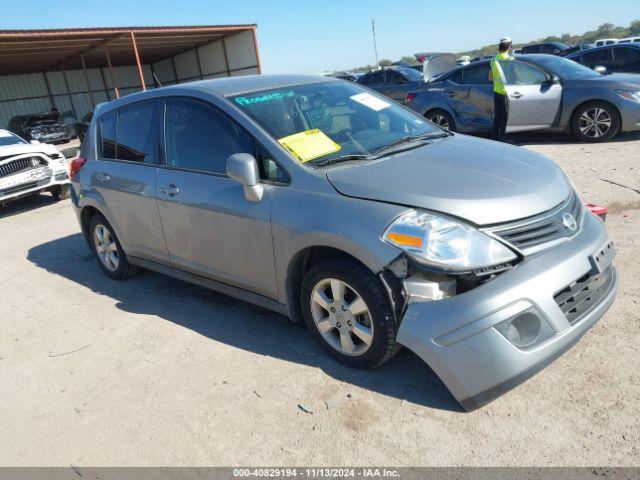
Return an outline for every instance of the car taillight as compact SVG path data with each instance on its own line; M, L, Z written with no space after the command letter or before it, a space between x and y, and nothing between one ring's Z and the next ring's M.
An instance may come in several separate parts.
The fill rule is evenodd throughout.
M70 179L73 179L79 172L82 166L86 163L86 159L82 157L76 157L76 158L72 160L70 167L70 174L69 172Z
M413 100L417 95L417 93L407 93L405 99L406 103L409 103L413 101Z

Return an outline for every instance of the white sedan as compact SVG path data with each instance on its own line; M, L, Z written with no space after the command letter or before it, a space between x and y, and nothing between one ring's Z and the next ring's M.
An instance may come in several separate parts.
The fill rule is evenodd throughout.
M0 129L0 205L17 198L40 193L42 191L49 191L57 200L69 198L69 179L65 157L54 146L37 142L29 143L20 137L9 131Z

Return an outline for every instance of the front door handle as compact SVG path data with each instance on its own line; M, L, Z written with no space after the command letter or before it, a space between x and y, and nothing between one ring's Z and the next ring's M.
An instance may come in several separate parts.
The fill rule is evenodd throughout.
M105 182L109 180L110 180L111 177L107 174L105 173L98 173L95 175L95 179L98 181Z
M167 186L161 186L160 189L161 192L170 196L171 197L178 195L180 193L180 189L175 185L171 184Z
M519 99L520 98L523 96L521 93L516 91L517 92L512 93L510 96L513 98Z

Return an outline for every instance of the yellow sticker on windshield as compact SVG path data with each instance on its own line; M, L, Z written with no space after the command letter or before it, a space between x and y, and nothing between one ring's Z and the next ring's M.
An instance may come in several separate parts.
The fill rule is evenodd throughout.
M340 150L341 146L332 140L319 129L313 129L287 136L279 139L278 142L291 153L302 162L306 162L315 158Z

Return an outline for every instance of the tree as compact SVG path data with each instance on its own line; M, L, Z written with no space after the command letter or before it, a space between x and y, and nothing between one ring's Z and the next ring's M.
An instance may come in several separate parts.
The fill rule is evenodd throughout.
M629 29L629 35L634 36L640 35L640 20L635 20L631 22Z
M616 27L614 24L610 23L604 23L597 28L597 32L600 36L604 37L612 35L613 31Z
M387 67L392 65L393 63L391 60L387 59L382 59L380 60L379 61L379 66L382 67Z

